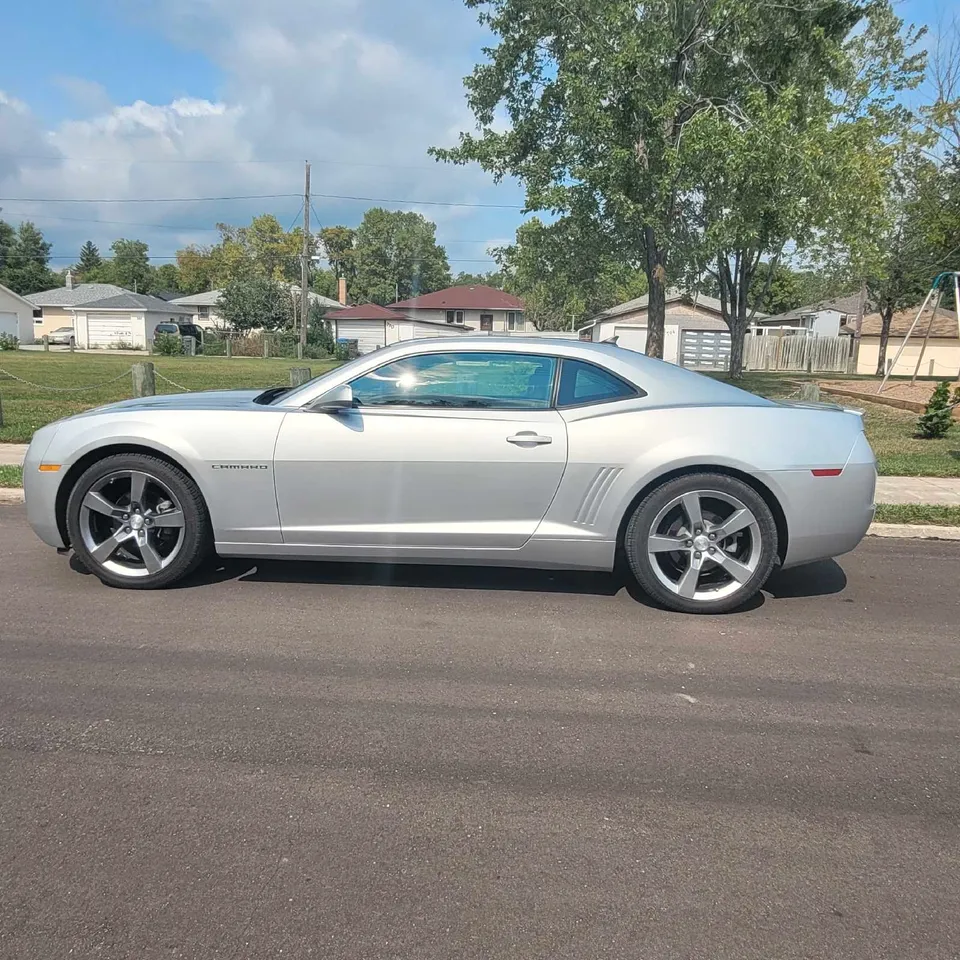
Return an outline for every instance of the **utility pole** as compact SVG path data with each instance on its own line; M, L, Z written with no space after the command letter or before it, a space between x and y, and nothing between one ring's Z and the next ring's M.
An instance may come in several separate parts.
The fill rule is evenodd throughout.
M301 286L300 350L301 356L307 342L307 334L309 310L309 269L311 252L310 229L310 163L306 160L305 167L303 249L302 253Z

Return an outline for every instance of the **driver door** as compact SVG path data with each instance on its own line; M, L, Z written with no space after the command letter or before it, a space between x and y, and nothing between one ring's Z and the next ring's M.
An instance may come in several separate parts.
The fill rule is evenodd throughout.
M284 543L305 545L383 548L446 548L509 549L522 547L535 531L553 500L567 462L566 424L551 404L557 359L524 354L443 351L395 360L351 383L356 407L341 413L292 412L283 419L275 454L275 474Z

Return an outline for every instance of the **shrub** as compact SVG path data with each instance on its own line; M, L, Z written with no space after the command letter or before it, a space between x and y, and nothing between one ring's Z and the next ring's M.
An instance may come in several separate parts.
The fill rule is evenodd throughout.
M153 343L153 349L156 354L167 356L176 356L183 354L183 344L180 335L169 333L160 333L155 336Z
M17 350L19 346L19 342L18 338L10 334L2 333L4 334L0 334L0 351L13 351Z
M952 411L950 405L949 383L941 382L936 387L924 412L918 420L918 433L921 438L940 438L945 436L950 429L953 423Z
M143 348L132 343L121 339L110 344L109 349L118 350L123 350L138 351L143 349Z

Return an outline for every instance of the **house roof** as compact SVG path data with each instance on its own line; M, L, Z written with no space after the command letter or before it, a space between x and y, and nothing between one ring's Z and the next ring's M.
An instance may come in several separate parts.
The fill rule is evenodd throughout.
M666 295L666 306L681 303L696 307L722 316L722 303L717 299L701 294L689 294L676 289L670 289ZM593 326L598 323L632 313L649 309L649 294L609 308L593 317L585 326ZM766 314L758 312L753 319L766 318Z
M2 284L0 284L0 291L19 301L32 310L37 306L25 297L18 294Z
M422 309L454 309L507 310L520 311L524 309L523 301L516 297L492 287L479 285L456 286L395 303L395 307Z
M222 289L217 289L179 297L169 302L181 306L217 306L222 293ZM309 296L311 303L317 303L329 309L337 309L342 306L338 301L310 291ZM290 289L293 294L299 295L301 288L297 285L290 285Z
M395 309L386 307L371 303L359 305L330 312L327 318L335 320L361 320L418 323L445 328L453 328L461 330L471 330L475 328L458 323L450 323L411 317Z
M937 311L930 334L931 338L944 339L958 339L958 318L956 312L942 308ZM890 334L891 339L903 339L916 318L920 305L895 313L891 321ZM861 337L880 337L882 321L878 312L864 316L861 331ZM927 308L914 329L911 343L915 337L918 343L925 336L931 313L931 308ZM840 332L853 335L855 326L854 322L849 322Z
M75 306L81 306L86 310L103 310L122 309L156 311L170 314L173 304L155 297L143 294L137 294L126 291L119 294L94 301L85 302L81 305Z
M399 312L376 304L370 303L337 310L330 313L330 319L341 320L388 320L392 321L410 319Z
M83 283L72 286L74 288L61 287L28 295L26 299L34 306L69 307L87 303L129 292L123 288L112 284L98 283Z
M798 320L803 316L830 310L849 315L856 315L859 309L860 293L853 293L836 298L820 301L816 303L805 305L789 311L773 316L767 317L763 322L774 324L787 321Z

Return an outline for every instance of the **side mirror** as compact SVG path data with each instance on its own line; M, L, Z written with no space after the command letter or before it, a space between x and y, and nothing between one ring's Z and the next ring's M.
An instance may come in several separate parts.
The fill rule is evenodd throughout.
M313 402L308 408L312 412L334 414L345 412L354 409L354 397L350 385L345 384L332 389Z

